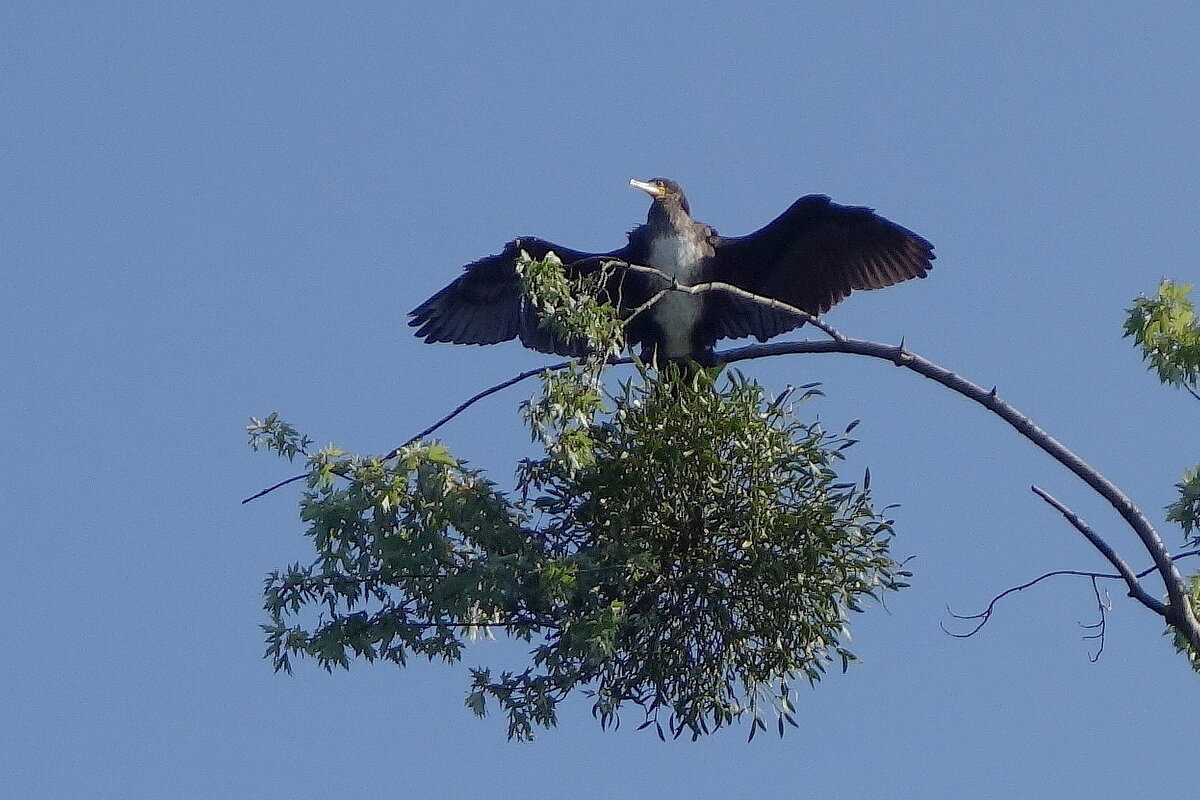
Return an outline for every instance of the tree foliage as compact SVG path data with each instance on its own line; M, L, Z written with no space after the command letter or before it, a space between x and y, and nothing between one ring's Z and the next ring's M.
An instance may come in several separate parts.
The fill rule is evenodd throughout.
M352 659L383 660L402 666L414 655L456 663L479 634L501 633L529 644L529 666L518 672L473 668L466 703L479 716L496 707L507 716L509 737L525 739L556 722L559 704L574 692L587 696L602 727L618 724L628 705L661 736L700 736L746 717L752 737L772 716L780 731L793 719L792 682L818 682L831 663L844 669L856 658L847 648L849 612L903 585L908 574L888 555L893 528L871 503L867 478L860 485L840 479L836 468L853 439L799 419L794 407L816 391L812 387L768 397L763 387L742 375L692 366L654 371L640 364L634 377L607 390L600 356L543 376L542 392L523 406L525 422L545 455L518 464L513 491L505 492L438 442L413 442L386 458L351 456L331 447L308 455L308 477L300 508L316 560L271 573L265 583L267 653L278 670L291 671L294 656L314 658L324 669L348 668ZM601 315L555 313L573 300L554 264L529 262L522 268L551 325L581 325L568 333L592 339L598 352L610 356L618 329ZM250 424L251 445L289 457L306 452L308 440L274 415Z
M1195 390L1200 373L1200 327L1197 323L1194 305L1191 299L1192 285L1163 280L1154 297L1138 297L1128 311L1124 329L1126 336L1133 336L1145 359L1164 384Z

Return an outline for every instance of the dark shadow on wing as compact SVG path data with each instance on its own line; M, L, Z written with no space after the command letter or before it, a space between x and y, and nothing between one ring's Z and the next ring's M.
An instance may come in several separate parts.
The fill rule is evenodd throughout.
M539 327L536 313L522 299L516 264L522 249L535 259L542 259L552 250L567 265L596 257L591 254L573 250L533 237L523 237L508 244L500 254L483 258L466 266L463 274L412 311L409 325L417 328L416 335L428 343L445 342L464 344L492 344L520 337L523 344L538 351L569 356L584 355L580 345L563 342Z
M932 245L920 236L874 213L871 208L840 206L824 196L812 195L799 199L781 215L759 231L742 237L723 238L716 244L715 278L761 296L774 298L814 315L822 314L855 290L878 289L915 277L926 277L934 257ZM804 324L801 318L783 311L770 309L725 292L714 317L719 339L753 336L763 341Z

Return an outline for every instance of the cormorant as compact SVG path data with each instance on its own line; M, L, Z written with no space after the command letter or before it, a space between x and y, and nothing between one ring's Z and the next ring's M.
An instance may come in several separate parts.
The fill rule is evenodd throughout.
M742 237L722 237L711 227L692 219L687 199L676 181L658 177L649 181L631 180L630 184L653 197L646 223L631 230L626 247L600 254L577 251L530 236L510 242L502 252L467 265L463 274L411 312L410 324L425 341L489 345L519 336L525 346L544 352L572 356L586 355L586 344L564 340L539 327L536 310L522 298L516 264L522 250L536 260L553 251L565 264L568 275L590 274L611 260L656 268L663 276L643 270L614 270L603 289L623 318L675 281L686 286L721 281L762 297L773 298L815 316L823 313L855 290L876 289L927 274L934 256L930 242L866 208L839 205L822 195L805 195L763 229ZM798 315L729 292L716 289L697 293L669 291L648 309L632 318L626 326L626 343L642 345L642 358L692 359L709 365L718 339L754 336L762 342L804 324Z

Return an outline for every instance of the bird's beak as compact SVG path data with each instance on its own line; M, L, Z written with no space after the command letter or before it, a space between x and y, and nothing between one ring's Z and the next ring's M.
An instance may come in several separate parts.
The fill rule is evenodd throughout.
M647 193L653 197L661 197L664 193L663 189L656 184L635 179L630 179L629 184L633 187L641 190Z

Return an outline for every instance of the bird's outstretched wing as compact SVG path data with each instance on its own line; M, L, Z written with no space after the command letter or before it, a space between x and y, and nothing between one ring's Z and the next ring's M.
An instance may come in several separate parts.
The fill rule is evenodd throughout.
M412 311L409 325L418 328L416 335L428 342L448 342L462 344L493 344L519 337L525 346L544 352L570 356L584 356L581 344L562 341L539 326L536 311L523 301L516 265L522 250L535 259L543 259L551 250L567 265L586 259L594 258L595 254L571 250L535 237L523 237L509 243L500 254L486 257L466 266L463 274Z
M855 290L883 288L911 278L925 277L934 258L932 245L920 236L880 216L870 208L842 206L819 194L800 198L779 217L755 233L740 237L721 238L716 244L714 277L760 296L771 297L815 315L822 314ZM734 338L752 335L763 341L801 325L803 320L782 310L771 309L747 299L724 294L716 321L718 338Z

